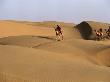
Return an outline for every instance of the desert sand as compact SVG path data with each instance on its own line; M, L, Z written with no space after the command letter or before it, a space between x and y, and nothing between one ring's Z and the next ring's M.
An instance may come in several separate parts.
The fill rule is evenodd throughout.
M86 25L90 25L89 26L88 28L84 28L85 24L85 22L83 26L83 23L79 24L80 25L62 23L54 22L56 23L50 22L35 23L29 22L9 21L0 21L0 82L110 82L110 42L109 40L101 41L97 41L91 40L91 36L94 36L94 33L91 32L88 36L82 33L87 33L88 29L91 31L90 29L97 29L98 25L102 26L102 28L108 28L106 27L110 24L103 24L95 22L86 22ZM58 24L62 26L64 36L64 40L60 41L56 41L54 28L53 27L57 24ZM87 30L82 30L82 29L86 29ZM76 28L79 27L78 29Z

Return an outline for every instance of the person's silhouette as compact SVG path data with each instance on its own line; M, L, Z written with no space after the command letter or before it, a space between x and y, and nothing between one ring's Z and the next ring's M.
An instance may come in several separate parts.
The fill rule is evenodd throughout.
M57 25L55 29L56 33L57 40L60 40L60 37L63 41L63 36L61 27L58 25Z

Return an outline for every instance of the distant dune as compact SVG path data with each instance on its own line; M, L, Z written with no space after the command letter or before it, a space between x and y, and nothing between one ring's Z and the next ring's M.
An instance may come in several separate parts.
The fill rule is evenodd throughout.
M49 36L52 35L50 36L54 35L54 30L51 28L47 28L43 27L35 26L28 25L24 23L13 22L9 21L0 21L0 29L1 33L0 31L0 37L16 36L23 35L37 35L35 36L40 35Z
M101 28L105 29L107 28L109 24L102 23L90 21L88 22L83 22L77 25L69 23L57 22L54 21L50 22L51 21L45 22L29 22L23 21L25 22L19 21L0 21L0 73L0 82L110 82L110 54L109 56L110 50L110 42L109 40L103 41L98 41L90 40L90 39L94 39L90 37L95 35L92 31L92 30ZM64 36L64 40L60 41L56 41L54 28L52 28L58 24L62 27ZM89 39L89 40L85 40L85 39Z

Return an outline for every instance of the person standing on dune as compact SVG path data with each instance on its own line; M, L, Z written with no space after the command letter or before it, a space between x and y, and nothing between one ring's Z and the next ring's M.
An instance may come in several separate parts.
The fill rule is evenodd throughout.
M100 30L94 30L96 35L96 40L100 41L101 40L103 39L103 35L102 28L98 29Z
M56 36L58 41L60 41L62 39L63 40L62 28L58 25L55 27Z
M110 25L109 27L106 33L107 33L107 37L110 38Z

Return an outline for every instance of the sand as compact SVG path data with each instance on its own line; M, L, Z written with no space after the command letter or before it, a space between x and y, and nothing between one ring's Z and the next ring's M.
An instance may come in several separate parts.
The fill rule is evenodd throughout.
M62 25L63 32L64 36L64 40L62 41L56 41L55 37L55 33L53 28L46 25L40 26L30 25L25 22L4 21L0 21L0 72L0 82L110 82L110 54L109 56L110 50L110 41L108 40L104 41L84 40L79 31L75 28L73 27L76 25L71 25L68 27Z

